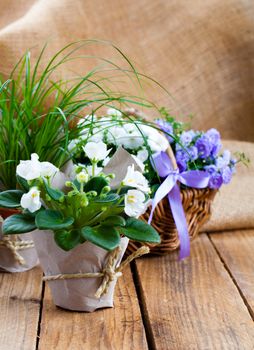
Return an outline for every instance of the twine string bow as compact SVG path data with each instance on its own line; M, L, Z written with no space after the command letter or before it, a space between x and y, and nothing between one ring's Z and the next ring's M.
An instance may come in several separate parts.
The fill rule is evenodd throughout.
M25 265L25 260L17 251L22 250L34 247L34 242L31 240L27 240L27 241L19 239L18 235L11 235L13 236L6 235L5 237L4 235L0 241L0 247L5 247L11 251L16 262L21 265ZM3 219L0 215L0 223L3 223Z
M107 262L103 270L100 272L65 274L52 275L44 276L43 279L45 281L51 281L69 279L75 279L90 278L103 277L102 283L97 290L95 294L95 298L99 298L108 292L108 290L110 283L122 275L122 271L126 266L128 264L133 260L145 254L149 253L150 249L146 246L142 246L137 250L130 255L117 267L116 266L119 255L121 251L121 247L118 247L109 253Z

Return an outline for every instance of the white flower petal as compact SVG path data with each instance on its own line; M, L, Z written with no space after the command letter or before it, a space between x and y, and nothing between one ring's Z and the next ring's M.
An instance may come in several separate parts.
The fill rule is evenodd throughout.
M136 188L146 193L149 193L150 191L148 180L138 171L135 171L134 167L134 163L133 165L128 167L126 176L125 177L123 180L123 184L126 186L128 186Z
M51 177L57 173L60 170L51 163L49 162L41 162L40 165L41 170L40 171L42 177Z
M125 208L124 210L127 215L131 217L135 217L137 218L141 215L146 211L148 202L145 202L145 197L144 193L138 190L129 190L125 196Z
M21 198L21 203L20 201L21 206L25 209L27 209L32 213L40 209L41 208L40 193L40 192L37 187L32 187L29 191L28 193L24 194L23 195Z
M90 160L99 161L104 159L107 157L111 150L107 150L107 146L105 143L101 142L88 142L84 147L83 145L83 149L87 156Z

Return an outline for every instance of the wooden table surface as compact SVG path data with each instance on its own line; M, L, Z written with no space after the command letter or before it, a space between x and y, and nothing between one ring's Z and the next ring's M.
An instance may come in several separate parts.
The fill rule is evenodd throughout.
M93 313L70 312L57 308L53 305L48 287L41 282L42 273L39 267L25 273L8 274L0 273L0 350L49 350L53 349L70 350L125 349L140 350L151 349L164 350L168 349L235 350L254 349L254 230L209 234L202 234L192 244L191 257L179 263L176 254L160 257L141 258L124 271L124 276L119 279L115 295L115 308L100 310Z

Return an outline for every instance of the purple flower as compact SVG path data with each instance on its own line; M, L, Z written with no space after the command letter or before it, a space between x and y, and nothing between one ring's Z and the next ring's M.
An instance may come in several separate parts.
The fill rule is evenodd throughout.
M205 134L206 136L210 141L210 143L214 146L218 145L219 143L220 145L220 141L221 137L220 134L217 129L211 128L213 129L209 129Z
M195 133L193 130L188 130L190 131L185 131L181 134L180 139L180 143L181 141L182 145L187 146L191 143L196 134Z
M222 174L223 182L224 184L228 184L231 181L232 177L232 169L231 171L230 167L227 166L224 170L223 168Z
M214 172L211 176L209 182L209 187L212 189L216 189L220 188L223 182L223 179L221 174L217 172Z
M214 165L208 165L204 167L204 168L210 175L218 171L217 167Z
M206 135L202 135L196 142L196 146L198 150L198 154L201 159L203 159L209 157L212 149L212 145L209 139Z
M187 163L189 159L187 152L183 150L178 150L176 153L176 159L179 170L181 172L185 171L187 168Z
M211 151L211 155L214 157L216 157L218 154L222 146L221 142L217 143L219 144L214 145Z
M171 143L175 140L170 136L167 134L169 134L173 135L174 133L172 125L168 122L161 119L158 119L155 121L158 126L159 126L162 131L166 133L165 135L169 142Z
M192 161L196 160L198 157L198 151L197 147L193 146L191 146L191 147L187 149L188 153L188 155Z
M226 168L230 163L231 159L230 160L231 155L230 151L226 151L228 150L224 151L223 155L217 158L216 160L216 164L217 168L222 170Z

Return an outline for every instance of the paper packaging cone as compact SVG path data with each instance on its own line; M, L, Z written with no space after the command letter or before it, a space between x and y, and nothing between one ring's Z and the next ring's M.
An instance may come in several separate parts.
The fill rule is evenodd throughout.
M84 243L67 252L58 247L54 240L54 235L52 231L43 231L37 230L32 233L35 244L41 265L46 276L51 275L96 272L101 272L105 266L109 252L87 241ZM69 310L92 312L98 308L113 307L113 297L116 280L111 282L107 293L98 299L94 296L97 290L101 285L103 278L94 277L96 278L67 279L63 280L48 281L51 291L53 300L56 305ZM128 244L128 238L121 238L120 246L121 252L118 257L117 266L119 266Z
M19 255L23 257L25 261L25 265L22 265L18 262L16 260L13 253L10 249L6 247L1 245L0 248L0 270L8 272L23 272L31 269L37 265L38 263L38 258L37 253L35 247L28 248L20 250L17 251ZM29 233L24 233L26 234L18 235L18 239L24 241L31 241L33 236ZM3 237L2 230L2 222L0 225L0 239L1 241Z

